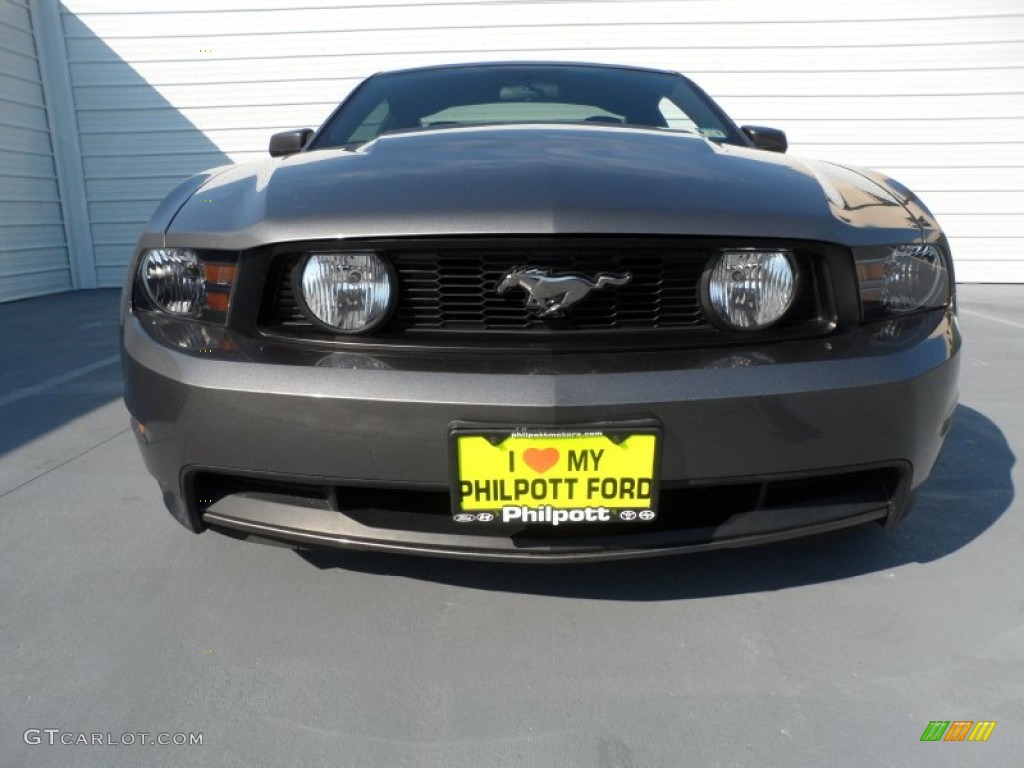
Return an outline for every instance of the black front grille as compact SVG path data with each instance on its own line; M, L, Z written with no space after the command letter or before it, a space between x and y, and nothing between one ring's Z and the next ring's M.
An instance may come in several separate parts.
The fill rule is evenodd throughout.
M483 330L545 331L554 329L587 330L622 328L650 329L708 327L698 301L698 286L703 262L664 252L600 252L572 249L567 251L533 250L515 254L495 252L467 253L395 254L401 287L395 324L402 329L421 328L474 331ZM622 286L609 285L594 291L566 312L564 318L541 318L526 307L526 292L515 287L500 296L495 289L510 268L525 265L560 272L576 273L595 279L599 274L632 275L629 284Z
M716 244L629 238L621 240L584 241L578 240L533 242L525 238L499 241L378 243L369 246L389 259L396 269L399 287L397 307L388 324L372 337L466 337L482 333L521 337L556 336L569 338L623 330L632 338L641 335L705 337L723 335L706 317L699 296L700 277L709 259L722 247ZM629 284L596 289L560 317L540 317L526 306L527 293L516 287L500 296L496 288L507 271L518 265L584 275L592 279L602 273L632 275ZM269 333L323 340L338 338L312 324L297 304L292 283L292 271L302 258L302 253L283 253L274 262L262 320L263 329ZM802 278L794 305L773 331L820 328L825 312L819 289L819 266L812 251L793 251Z

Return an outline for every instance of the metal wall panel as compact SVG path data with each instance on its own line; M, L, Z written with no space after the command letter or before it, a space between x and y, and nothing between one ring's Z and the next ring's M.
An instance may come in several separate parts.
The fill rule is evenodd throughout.
M30 16L26 1L0 0L0 302L66 290L71 287L71 277L45 102Z
M745 0L357 0L304 0L300 5L278 0L65 0L64 24L98 273L102 283L113 284L146 214L177 179L202 168L262 156L270 132L319 123L362 77L382 69L457 61L527 58L621 62L676 69L692 74L740 122L776 125L789 133L792 153L875 167L913 187L941 218L951 237L962 281L1024 281L1024 8L1018 0L862 0L854 5L793 0L762 3Z

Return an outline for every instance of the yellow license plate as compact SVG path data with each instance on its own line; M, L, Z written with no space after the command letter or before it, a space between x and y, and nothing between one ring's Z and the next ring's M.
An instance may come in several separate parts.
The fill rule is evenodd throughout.
M492 522L557 525L576 523L649 522L655 520L658 491L658 431L656 427L591 428L587 429L457 429L452 432L453 490L453 518L459 522Z

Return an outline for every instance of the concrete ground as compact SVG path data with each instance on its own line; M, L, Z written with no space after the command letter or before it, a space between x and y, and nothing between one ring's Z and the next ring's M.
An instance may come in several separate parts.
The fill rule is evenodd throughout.
M907 524L892 533L875 528L767 548L600 565L545 567L448 562L362 554L306 554L212 534L192 535L171 520L136 450L120 395L115 291L68 294L0 306L0 766L624 766L1020 766L1024 743L1024 531L1017 456L1024 448L1024 287L966 286L960 290L965 349L961 408L939 465ZM987 743L921 743L921 735L931 720L993 720L999 722ZM139 733L202 734L202 745L139 745ZM92 732L133 745L62 745Z

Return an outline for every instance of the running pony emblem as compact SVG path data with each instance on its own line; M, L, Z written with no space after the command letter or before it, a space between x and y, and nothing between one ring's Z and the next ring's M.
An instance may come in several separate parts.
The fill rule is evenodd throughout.
M522 288L528 295L525 306L529 309L536 311L539 317L557 317L562 315L565 310L584 299L592 291L608 286L625 286L633 279L630 273L620 275L609 273L599 273L592 279L585 276L573 274L553 274L548 270L532 267L515 267L507 271L497 286L497 294L503 294L516 287Z

